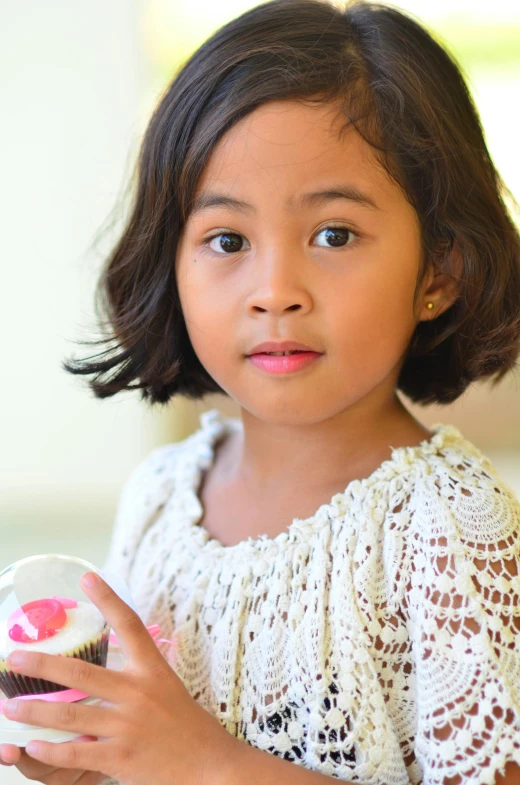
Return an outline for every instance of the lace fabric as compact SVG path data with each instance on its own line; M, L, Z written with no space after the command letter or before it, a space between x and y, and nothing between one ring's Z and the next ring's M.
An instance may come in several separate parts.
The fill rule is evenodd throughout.
M204 511L197 495L203 474L214 460L216 442L229 430L242 424L214 409L201 415L201 428L184 441L156 448L132 473L121 494L106 568L116 570L128 583L144 623L160 623L164 637L177 641L175 661L169 661L193 697L231 733L245 742L298 764L344 781L385 785L450 783L468 785L491 784L509 760L520 764L520 503L486 457L452 425L436 424L431 438L414 447L397 448L368 478L354 481L306 520L294 519L279 536L250 538L226 547L198 525ZM166 659L173 656L164 643L159 645Z

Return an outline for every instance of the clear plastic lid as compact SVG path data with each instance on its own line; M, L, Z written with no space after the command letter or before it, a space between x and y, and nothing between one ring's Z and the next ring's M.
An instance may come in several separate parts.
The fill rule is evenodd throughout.
M100 572L95 566L80 558L59 554L44 554L29 557L11 564L0 573L0 657L17 648L41 650L52 652L55 647L59 651L59 634L67 625L71 616L76 619L79 626L100 628L106 623L100 611L91 601L81 587L80 578L88 571Z

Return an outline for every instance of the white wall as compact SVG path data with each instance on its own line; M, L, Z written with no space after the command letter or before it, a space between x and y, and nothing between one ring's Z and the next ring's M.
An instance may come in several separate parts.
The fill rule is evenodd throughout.
M151 413L135 392L103 401L96 401L84 381L61 370L60 361L71 353L84 357L89 349L74 345L75 340L95 337L88 329L94 322L93 289L102 254L113 234L105 238L97 250L90 247L125 187L134 159L138 138L147 119L145 62L137 36L141 0L95 0L71 2L67 0L2 0L0 7L0 71L2 75L0 141L0 217L1 228L0 305L1 350L0 379L0 569L14 558L63 545L63 537L80 529L87 532L81 555L93 557L99 541L105 543L120 487L133 466L156 443L170 440L163 434L164 413Z
M138 136L146 121L144 57L139 54L138 21L141 0L45 0L2 0L0 7L0 71L2 75L0 141L1 190L0 325L1 332L0 397L0 569L21 556L56 550L74 553L98 562L104 557L120 487L133 466L154 444L169 440L163 433L164 413L149 414L135 393L114 400L96 401L80 380L59 369L63 357L84 351L71 342L92 336L86 332L93 319L92 293L101 255L89 247L113 208L127 180ZM16 770L0 767L0 785L28 782Z

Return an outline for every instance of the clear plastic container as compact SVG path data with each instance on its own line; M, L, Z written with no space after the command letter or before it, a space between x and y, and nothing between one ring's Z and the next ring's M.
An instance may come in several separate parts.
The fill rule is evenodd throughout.
M118 647L111 647L112 655L109 663L109 647L110 627L99 610L81 588L80 579L85 572L95 572L101 575L127 603L134 607L127 588L118 576L109 577L87 561L75 557L59 554L43 554L19 560L0 572L0 699L27 696L56 700L74 700L74 693L67 686L13 672L6 662L9 653L16 650L40 651L48 654L77 658L93 664L118 670L124 666L124 658ZM0 743L12 743L22 747L30 740L64 741L76 738L75 734L27 725L9 720L0 709ZM98 699L81 694L81 703L99 703Z

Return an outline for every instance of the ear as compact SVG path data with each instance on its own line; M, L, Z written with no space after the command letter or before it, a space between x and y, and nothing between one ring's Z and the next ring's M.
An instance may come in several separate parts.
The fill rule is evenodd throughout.
M448 258L444 261L443 266L450 269L450 273L437 272L433 271L429 272L425 278L422 291L419 321L435 319L448 309L459 297L462 279L463 263L463 257L457 240L455 240ZM434 302L434 307L430 310L426 306L428 302Z

